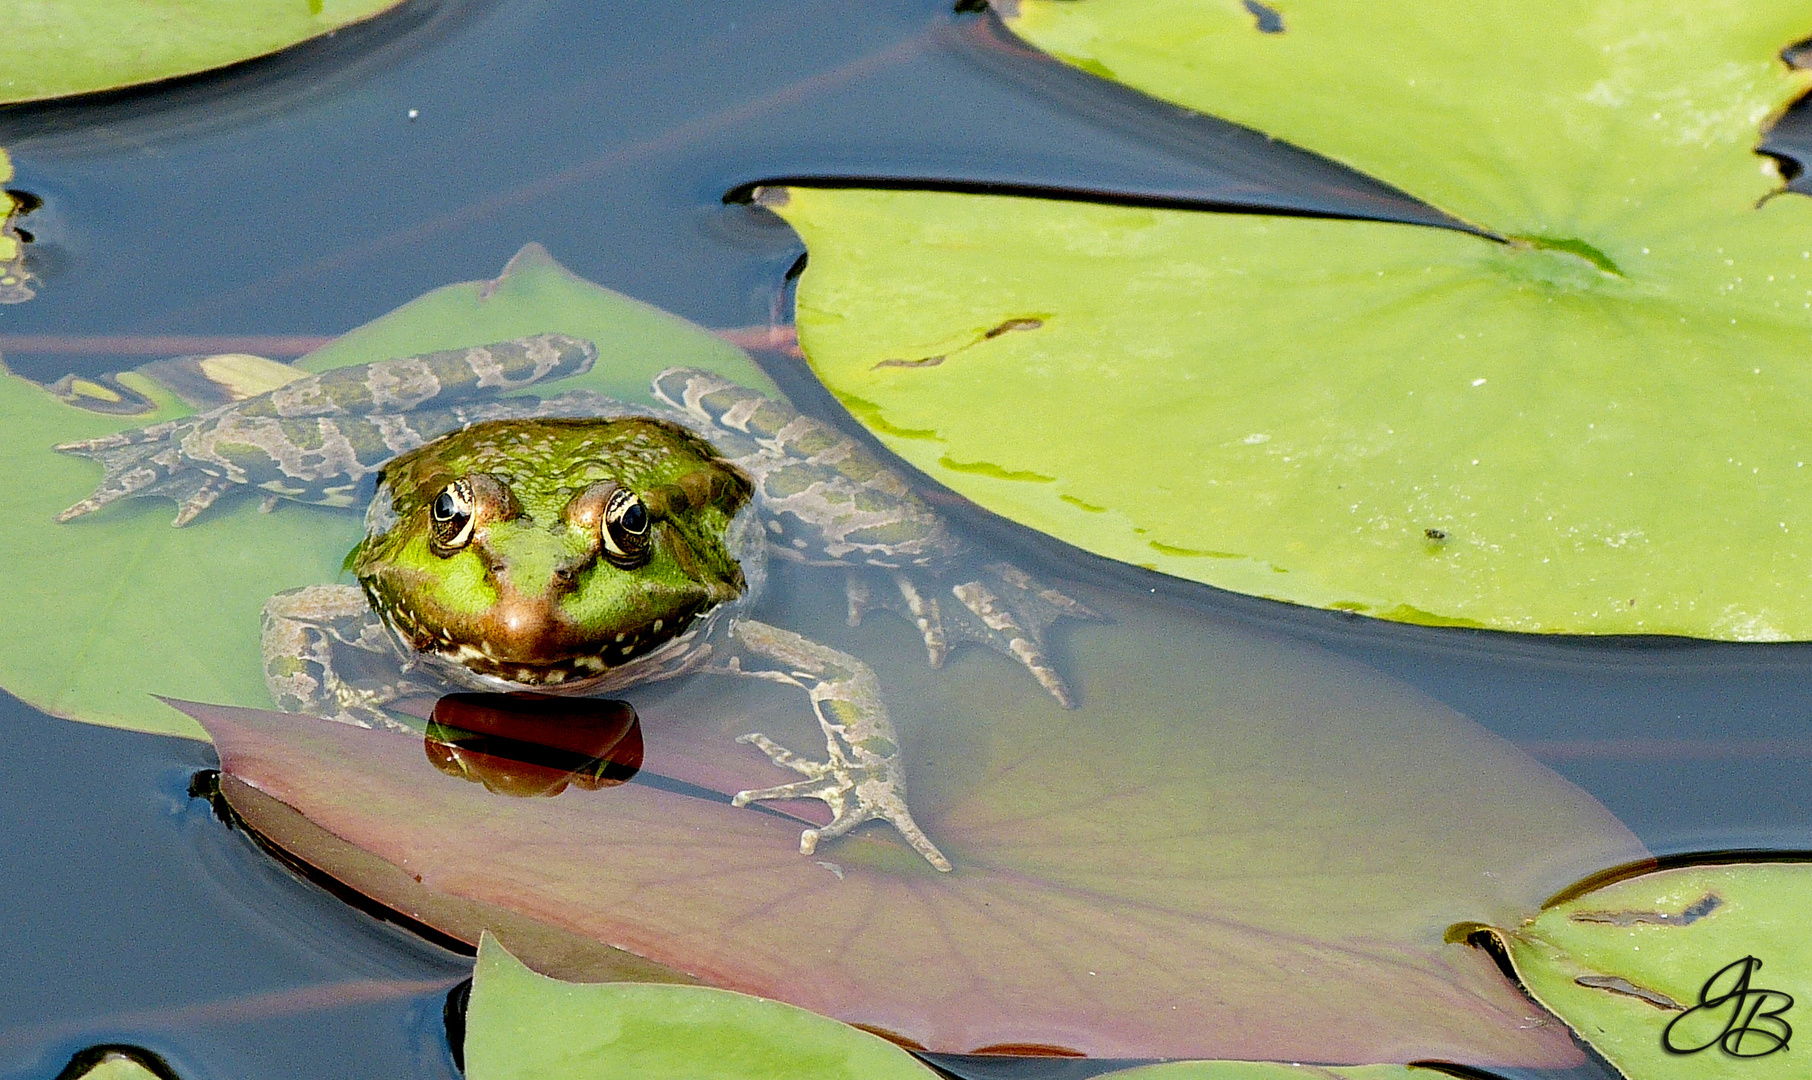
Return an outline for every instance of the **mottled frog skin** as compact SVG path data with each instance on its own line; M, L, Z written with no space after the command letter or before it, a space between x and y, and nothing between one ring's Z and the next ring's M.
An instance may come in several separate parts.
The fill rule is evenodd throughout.
M802 834L803 853L871 819L887 820L938 870L951 865L910 816L895 730L871 669L860 659L752 618L770 556L844 568L851 625L873 606L897 611L917 625L934 667L960 642L981 642L1016 660L1065 707L1072 695L1044 652L1044 630L1059 617L1095 618L1086 607L1007 564L978 562L904 479L856 442L783 403L704 371L670 368L653 381L660 409L629 405L584 390L546 399L509 395L541 380L583 374L596 359L591 343L555 334L338 369L193 417L57 449L100 460L106 473L94 493L59 516L64 522L131 495L167 495L179 502L175 525L185 526L233 489L340 508L366 504L366 536L346 560L360 585L314 585L275 596L265 605L263 643L267 682L281 707L368 726L406 727L385 706L454 686L593 695L697 671L762 678L804 690L826 739L826 760L808 761L755 732L741 737L804 780L735 796L736 803L813 796L832 806L832 824Z

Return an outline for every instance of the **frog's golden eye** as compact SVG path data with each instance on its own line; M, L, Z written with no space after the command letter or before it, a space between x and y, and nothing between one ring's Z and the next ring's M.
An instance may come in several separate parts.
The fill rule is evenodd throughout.
M614 481L602 481L591 485L574 497L562 513L568 524L594 538L608 561L619 568L634 569L646 563L650 555L651 525L661 511L651 510L637 494Z
M648 555L650 518L641 500L633 492L617 487L605 500L601 536L607 557L613 564L626 568L638 566L645 562Z
M475 517L475 498L471 482L466 478L460 478L450 483L440 491L429 507L431 527L429 544L433 550L444 557L466 546L473 534Z

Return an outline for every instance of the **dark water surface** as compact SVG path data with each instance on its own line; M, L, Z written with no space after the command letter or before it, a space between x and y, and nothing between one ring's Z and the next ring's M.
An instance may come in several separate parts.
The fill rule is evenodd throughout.
M20 186L46 201L27 221L42 285L36 301L0 309L0 350L13 370L37 379L124 369L158 356L170 336L336 335L446 282L491 277L525 241L539 240L576 273L716 328L767 324L777 311L782 275L802 250L790 231L755 211L723 204L724 193L763 179L846 176L1117 193L1146 200L1439 222L1439 214L1334 165L1221 123L1187 117L1024 52L981 17L951 12L946 1L701 0L684 5L447 1L409 4L372 24L230 72L77 103L0 109L0 143L13 153ZM216 764L208 746L55 721L8 698L0 706L7 756L0 768L0 1077L51 1077L82 1046L127 1042L161 1053L184 1078L455 1076L442 1036L441 1002L470 961L356 911L274 863L187 794L192 774ZM1522 746L1604 802L1655 852L1805 848L1812 795L1812 645L1740 646L1667 640L1577 641L1407 627L1237 597L1088 559L998 521L965 522L1018 553L1022 563L1199 605L1206 616L1328 648L1410 683ZM838 417L822 393L783 362L774 372L802 406ZM945 1067L993 1077L992 1068L948 1058Z

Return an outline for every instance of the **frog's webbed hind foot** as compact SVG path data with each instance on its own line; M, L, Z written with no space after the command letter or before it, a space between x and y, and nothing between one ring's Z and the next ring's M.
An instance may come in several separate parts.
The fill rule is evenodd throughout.
M939 871L951 871L951 863L917 825L909 809L897 738L872 669L855 657L790 632L752 620L740 620L731 627L731 638L750 653L782 663L789 671L745 671L737 664L720 670L788 683L806 690L826 740L827 761L807 760L758 733L741 736L738 741L758 747L777 765L805 776L805 781L739 793L732 798L735 806L773 799L819 798L830 806L833 820L823 828L803 831L799 850L809 856L822 841L838 838L871 819L892 823L911 847Z
M59 452L89 458L103 465L103 478L91 494L58 514L55 520L62 524L100 509L113 502L133 496L167 495L180 505L174 525L183 526L213 503L231 485L225 480L196 469L181 451L180 436L194 422L188 418L90 440L60 444L53 449Z
M267 685L276 703L285 711L310 714L358 726L405 731L414 730L389 715L383 707L413 693L432 692L430 687L410 682L399 675L403 657L357 587L338 585L313 585L278 594L267 601L263 610L262 653Z
M1044 632L1061 617L1098 621L1103 617L1079 601L1041 583L1022 570L1005 562L985 565L981 575L950 587L951 604L902 571L893 571L889 588L875 588L864 570L851 570L847 580L849 623L857 626L866 610L882 606L903 616L917 625L926 646L928 660L933 667L941 666L953 646L967 641L982 644L1020 663L1064 708L1075 708L1075 697L1048 657Z

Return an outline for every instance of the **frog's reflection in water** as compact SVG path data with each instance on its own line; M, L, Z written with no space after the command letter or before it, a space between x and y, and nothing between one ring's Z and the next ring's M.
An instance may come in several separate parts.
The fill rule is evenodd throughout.
M621 784L635 776L643 762L643 740L637 712L628 702L604 699L566 698L535 694L453 693L438 699L423 737L426 756L442 772L484 785L492 793L518 797L555 797L572 785L589 791Z

